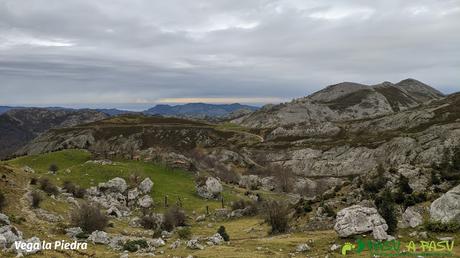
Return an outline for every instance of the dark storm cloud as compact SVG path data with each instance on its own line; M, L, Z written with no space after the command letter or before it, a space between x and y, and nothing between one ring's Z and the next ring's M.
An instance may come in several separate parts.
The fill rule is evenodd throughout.
M330 84L342 81L354 81L372 84L387 80L396 82L407 77L417 78L446 92L459 91L460 65L460 1L454 0L323 1L291 0L238 1L232 0L209 1L87 0L5 0L0 3L0 104L70 105L79 106L97 105L104 106L148 105L165 100L178 101L182 98L230 100L241 97L241 102L258 102L282 100L305 95Z

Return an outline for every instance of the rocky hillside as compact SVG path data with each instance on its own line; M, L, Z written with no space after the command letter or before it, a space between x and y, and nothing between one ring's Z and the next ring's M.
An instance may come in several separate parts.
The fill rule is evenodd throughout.
M407 79L395 84L385 82L378 85L370 86L354 83L346 82L330 86L309 96L294 100L288 103L268 106L258 111L233 121L245 127L258 128L281 128L291 126L297 124L304 124L304 127L316 126L318 123L333 122L338 122L359 119L369 118L391 114L424 104L430 101L443 98L443 94L429 86L413 79Z
M257 107L246 105L242 105L237 103L233 104L216 104L194 103L187 103L189 104L171 106L169 105L158 105L143 112L149 115L158 115L174 117L193 118L224 118L230 115L235 112L250 111L254 111L258 109Z
M66 110L54 110L39 108L24 108L20 109L14 109L10 110L5 113L0 115L0 158L4 158L18 150L40 134L52 128L61 128L74 126L83 123L87 123L106 118L108 116L99 112L87 110L78 111Z

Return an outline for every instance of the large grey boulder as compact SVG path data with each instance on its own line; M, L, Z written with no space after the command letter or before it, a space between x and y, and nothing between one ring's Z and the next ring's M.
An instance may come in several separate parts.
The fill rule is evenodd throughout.
M374 235L380 238L383 234L382 233L382 229L384 232L388 230L388 226L385 221L377 211L375 208L371 208L355 205L344 209L338 212L336 222L334 228L340 237L347 237L351 236L375 231Z
M154 184L150 178L146 178L139 184L138 188L140 192L146 194L146 193L150 193Z
M138 205L143 208L150 208L153 204L154 203L152 198L148 195L145 195L138 200Z
M37 237L33 237L27 240L23 241L22 240L22 244L17 246L19 248L16 248L16 245L13 245L14 250L17 254L28 255L34 254L40 251L41 249L41 242L39 238Z
M215 234L207 239L211 246L212 245L219 245L223 243L224 241L223 237L218 233Z
M221 184L219 180L213 177L208 177L204 183L204 184L196 186L197 194L202 197L208 199L214 199L220 196L220 195L223 190L222 184Z
M103 231L98 231L99 230L92 232L92 233L88 238L89 241L91 241L95 244L104 244L104 245L109 243L110 241L109 237L107 233Z
M460 184L437 199L431 204L430 211L430 215L432 220L437 221L444 222L444 223L453 221L460 223Z
M137 188L135 188L129 191L128 192L128 201L131 201L136 199L139 195L140 194Z
M422 224L423 222L423 218L421 214L417 211L415 207L411 206L413 207L408 207L403 214L400 223L397 225L401 228L415 228Z
M99 189L100 189L104 191L108 191L118 193L123 193L127 190L128 186L125 180L121 178L117 177L118 178L114 178L104 183L101 183L98 185Z
M0 227L0 236L2 236L3 237L2 240L6 246L7 247L11 246L14 242L22 240L22 232L13 226L9 225L5 225L7 226Z
M0 213L0 226L9 225L10 225L9 217L2 213Z

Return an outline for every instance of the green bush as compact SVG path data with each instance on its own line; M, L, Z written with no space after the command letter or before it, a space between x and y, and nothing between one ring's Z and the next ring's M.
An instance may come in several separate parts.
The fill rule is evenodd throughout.
M284 233L288 231L289 227L289 211L288 207L281 202L277 201L266 201L263 205L264 210L263 214L265 215L265 222L271 226L271 232L269 232L273 234L280 233Z
M229 241L230 239L230 238L224 226L220 226L217 232L218 233L221 235L224 240L225 241Z
M425 226L426 230L437 233L455 233L460 231L460 224L456 222L451 222L445 223L438 221L431 221L425 224Z
M389 189L385 189L380 196L379 196L375 199L375 203L378 209L379 213L385 220L387 222L388 228L387 233L392 234L396 232L398 222L396 214L395 202L393 196L393 195Z
M33 208L39 208L40 206L41 201L42 203L43 198L39 192L35 191L34 190L31 194L31 204Z
M140 249L144 249L148 247L148 242L147 244L146 240L140 239L138 240L131 240L126 242L123 246L123 250L126 250L130 252L135 252L139 250Z
M92 232L96 230L103 230L107 227L108 221L108 217L103 213L100 210L97 206L84 203L78 208L74 209L71 215L71 219L73 226L80 227L83 231L88 233Z
M50 165L48 170L54 173L56 173L58 170L58 166L56 164L52 164Z
M408 194L412 194L413 191L409 184L409 179L403 175L401 174L399 178L399 184L398 182L399 191L402 193Z
M39 181L39 188L50 195L57 195L59 192L58 188L52 183L50 179L46 178L41 178Z
M0 192L0 212L6 205L6 198L3 192Z
M180 239L190 239L190 238L192 234L190 227L181 227L181 228L177 230L178 235Z
M164 219L163 226L164 229L170 231L179 226L186 226L186 215L184 211L178 207L176 206L172 206L174 207L169 208L164 215Z

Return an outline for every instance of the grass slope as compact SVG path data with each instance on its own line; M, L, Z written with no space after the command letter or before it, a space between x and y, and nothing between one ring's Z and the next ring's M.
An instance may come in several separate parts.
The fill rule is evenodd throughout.
M211 201L205 200L196 195L195 188L194 177L190 172L179 170L173 170L160 165L139 161L117 161L110 165L103 165L86 162L92 158L89 152L82 150L66 150L62 151L44 154L21 157L7 162L11 165L19 167L28 166L34 169L37 177L47 177L54 181L60 187L64 181L68 180L86 188L99 185L98 183L105 182L113 178L118 177L124 178L128 182L131 175L138 175L142 179L149 176L154 183L153 192L150 194L159 208L163 206L165 196L167 196L169 204L174 204L180 199L185 210L189 211L193 210L203 212L208 205L210 209L218 208L222 205L220 201ZM225 202L229 202L236 199L237 192L231 188L226 186L223 194ZM48 175L48 169L51 164L56 164L59 169L56 175Z

